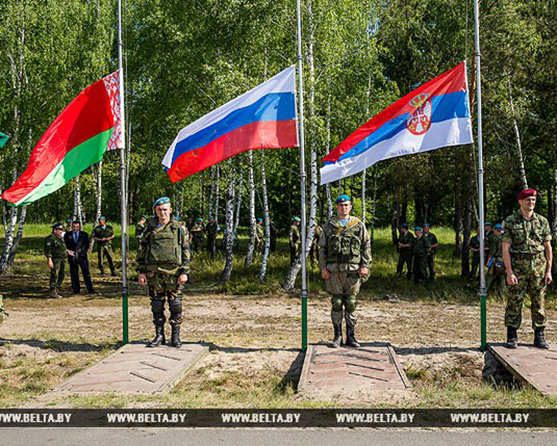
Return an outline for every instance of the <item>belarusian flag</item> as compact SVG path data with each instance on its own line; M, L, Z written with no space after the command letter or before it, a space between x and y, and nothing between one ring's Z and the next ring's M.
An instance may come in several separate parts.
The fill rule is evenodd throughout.
M59 189L90 166L100 161L106 151L123 147L121 133L119 77L121 71L117 71L92 84L78 95L53 122L32 151L27 168L10 189L3 193L1 197L17 206L29 204Z

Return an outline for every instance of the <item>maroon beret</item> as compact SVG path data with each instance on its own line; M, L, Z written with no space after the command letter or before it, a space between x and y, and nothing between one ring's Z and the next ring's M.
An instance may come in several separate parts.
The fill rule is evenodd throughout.
M523 189L518 195L517 199L520 200L533 196L533 197L537 197L538 192L534 189Z

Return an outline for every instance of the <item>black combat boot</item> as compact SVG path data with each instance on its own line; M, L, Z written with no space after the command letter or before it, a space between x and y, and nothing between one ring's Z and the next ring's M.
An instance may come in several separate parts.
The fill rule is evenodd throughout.
M335 348L339 348L342 342L342 324L334 324L334 338L332 343L332 347Z
M354 326L347 324L347 327L346 346L351 347L357 348L361 346L360 345L355 338L354 330Z
M549 346L546 341L544 335L544 328L542 327L538 327L540 328L535 328L535 331L534 346L538 348L544 349L548 349L550 347Z
M182 343L180 339L180 325L172 325L171 344L171 346L178 348L182 347Z
M518 345L517 333L517 329L513 327L509 326L507 328L507 339L506 346L507 348L516 349Z
M147 347L156 347L160 345L165 345L165 340L164 325L155 325L155 329L156 333L155 337L147 344Z

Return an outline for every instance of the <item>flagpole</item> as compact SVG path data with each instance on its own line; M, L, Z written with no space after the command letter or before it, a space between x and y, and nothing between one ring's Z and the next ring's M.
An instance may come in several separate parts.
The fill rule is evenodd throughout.
M476 77L477 79L477 105L478 159L478 178L480 233L480 284L479 293L480 301L481 323L481 341L480 350L485 351L487 347L486 333L487 329L486 304L486 288L485 265L485 233L484 228L485 224L484 205L483 163L482 116L481 81L480 58L481 60L479 30L479 0L474 0L475 36Z
M307 317L307 303L308 293L307 286L306 231L306 181L305 158L304 124L303 101L303 81L302 40L301 15L301 9L300 0L297 0L297 18L298 70L299 90L298 94L299 104L299 131L300 153L301 200L301 256L302 288L301 294L302 306L302 344L301 349L306 350L308 342Z
M125 148L126 141L125 134L125 116L124 93L123 49L122 30L122 0L118 0L118 55L119 77L120 105L121 133L120 169L121 193L121 215L122 269L122 318L123 344L129 343L128 324L128 294L127 271L127 202L126 179Z

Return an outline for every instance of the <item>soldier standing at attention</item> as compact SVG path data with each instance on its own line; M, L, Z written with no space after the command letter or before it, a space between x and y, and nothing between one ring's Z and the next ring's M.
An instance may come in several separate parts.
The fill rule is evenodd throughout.
M171 218L172 209L170 199L165 196L155 201L154 205L156 217L150 220L142 236L140 249L137 256L139 279L139 285L144 286L148 285L154 324L156 333L154 338L148 343L146 347L155 347L165 343L164 325L166 320L164 312L164 304L166 298L170 312L170 323L172 330L171 345L178 348L182 345L180 338L180 326L182 322L182 288L187 281L190 268L189 236L186 228Z
M112 276L116 276L113 258L112 243L112 239L114 239L114 232L112 226L106 224L106 218L102 215L99 220L99 224L95 227L92 234L93 238L97 244L98 262L98 266L103 277L104 275L104 269L103 258L105 258L108 262L111 273Z
M204 232L203 219L199 217L196 222L191 231L193 240L193 250L197 253L201 251L204 237Z
M537 191L533 189L525 189L517 196L520 207L518 211L505 219L505 230L502 240L503 257L506 270L506 276L510 294L508 298L505 316L505 324L507 328L507 348L516 348L518 344L517 331L521 324L522 308L525 296L530 296L532 326L535 333L534 343L535 347L545 349L549 348L544 336L544 330L546 322L545 309L545 297L546 287L553 281L551 272L553 256L551 244L551 233L548 219L534 212L537 196Z
M401 225L401 234L399 238L398 244L399 256L397 267L397 275L402 278L404 265L406 265L407 271L406 276L407 280L410 280L412 275L412 246L414 238L414 235L409 231L407 222Z
M301 243L301 237L299 228L300 222L300 218L295 217L292 225L290 230L289 239L290 252L291 266L295 262L298 255L299 255Z
M141 238L141 236L144 230L145 230L147 218L145 215L141 215L139 221L136 225L135 230L135 237L139 245Z
M431 247L430 243L423 233L423 228L418 226L414 229L415 235L412 246L413 262L413 272L415 284L418 284L421 279L427 284L429 283L427 272L428 257Z
M46 237L44 252L47 258L50 271L50 289L49 298L58 298L62 297L57 293L63 281L65 273L65 267L66 259L69 254L62 236L64 232L64 227L60 222L52 226L52 233Z
M314 263L314 261L319 261L319 257L318 253L319 249L319 241L321 237L322 233L322 228L318 221L316 224L315 231L310 250L309 254L312 267L313 267Z
M430 250L427 259L427 266L429 273L429 281L432 282L435 280L435 260L436 248L440 247L436 236L430 232L430 223L424 223L423 231L423 235L429 242L430 246Z
M472 253L472 264L469 276L469 280L474 280L477 278L477 274L480 261L480 237L479 235L480 231L480 227L478 226L476 235L470 239L469 246Z
M370 241L365 225L357 218L349 215L352 209L351 198L346 195L340 195L336 201L337 215L328 220L324 226L323 231L319 244L319 266L322 278L325 280L327 291L332 294L332 306L331 315L334 331L333 347L338 348L342 342L342 328L343 306L346 325L346 346L355 347L360 346L355 337L356 313L356 297L359 292L362 280L367 280L372 261Z
M207 236L207 249L211 256L211 259L214 259L216 254L216 240L218 233L218 226L213 216L209 216L209 221L205 228L205 232Z

